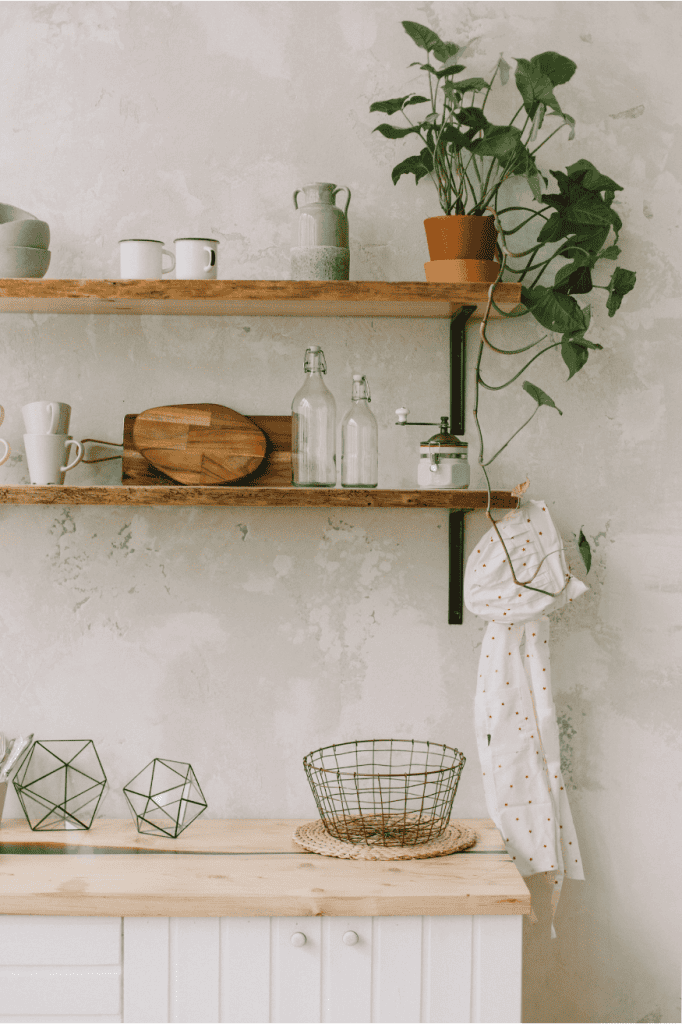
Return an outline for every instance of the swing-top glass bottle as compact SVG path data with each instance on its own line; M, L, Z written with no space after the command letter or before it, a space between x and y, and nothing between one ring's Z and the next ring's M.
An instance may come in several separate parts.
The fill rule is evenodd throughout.
M336 433L336 411L335 400L325 384L323 377L327 369L323 350L318 346L311 346L306 350L304 368L306 375L305 382L292 401L292 482L295 487L334 487L336 483L335 437Z
M377 422L369 406L371 398L367 379L361 375L353 375L351 405L343 418L341 428L341 483L343 487L376 488L378 483L378 429Z

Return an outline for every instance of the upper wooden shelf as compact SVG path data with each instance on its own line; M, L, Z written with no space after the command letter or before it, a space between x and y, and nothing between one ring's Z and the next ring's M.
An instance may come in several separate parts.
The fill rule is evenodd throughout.
M449 319L462 305L476 305L475 317L481 318L487 300L488 284L453 285L418 282L336 281L131 280L0 279L0 312L23 312L81 314L284 316L338 317L345 316ZM503 281L496 288L495 297L500 308L511 312L521 301L521 284Z
M487 492L483 490L418 490L322 488L158 485L150 486L128 485L92 486L23 485L0 487L0 505L52 504L57 505L130 505L134 506L175 505L290 507L383 508L439 508L473 510L487 508ZM518 500L510 491L492 491L492 507L498 509L517 509Z

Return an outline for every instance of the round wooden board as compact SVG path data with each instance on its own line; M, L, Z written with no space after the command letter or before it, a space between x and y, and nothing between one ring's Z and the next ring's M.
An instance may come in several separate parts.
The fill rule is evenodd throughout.
M204 403L200 404L176 405L151 408L136 417L133 430L133 439L135 447L151 465L180 483L188 485L214 485L238 480L254 472L260 465L266 453L266 437L262 430L253 422L234 410L217 404Z

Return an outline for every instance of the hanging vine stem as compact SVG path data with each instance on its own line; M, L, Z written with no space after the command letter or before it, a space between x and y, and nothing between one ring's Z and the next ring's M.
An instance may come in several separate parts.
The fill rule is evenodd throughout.
M563 587L556 594L532 585L546 559L551 555L563 551L563 547L544 556L529 579L524 581L517 578L510 554L497 524L491 513L492 491L490 479L487 469L492 463L520 432L529 424L540 408L539 403L529 418L521 425L492 457L486 461L484 439L479 417L479 405L480 387L496 391L504 389L516 380L530 364L546 352L558 346L562 342L552 343L534 355L518 373L504 384L497 387L487 386L481 375L481 364L484 351L486 347L499 354L506 355L518 354L529 350L540 344L546 335L529 345L518 349L509 350L501 349L491 343L487 336L487 326L493 303L494 289L501 279L509 257L519 258L531 251L520 253L510 253L505 244L505 235L495 210L487 208L493 215L500 240L498 243L503 257L496 280L489 287L486 308L480 327L480 335L476 365L474 406L473 413L479 439L479 452L478 461L486 480L487 498L486 517L492 525L502 546L515 585L552 597L557 597L567 588L570 578L568 573Z

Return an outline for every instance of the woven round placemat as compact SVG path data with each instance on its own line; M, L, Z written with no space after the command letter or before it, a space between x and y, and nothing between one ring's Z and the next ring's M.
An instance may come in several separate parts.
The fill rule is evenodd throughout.
M473 830L456 822L451 822L439 838L418 845L388 847L376 845L353 844L336 839L325 830L322 820L318 820L298 826L293 835L294 842L309 852L345 859L378 860L397 860L420 859L448 855L468 848L474 845L477 840L477 835Z

